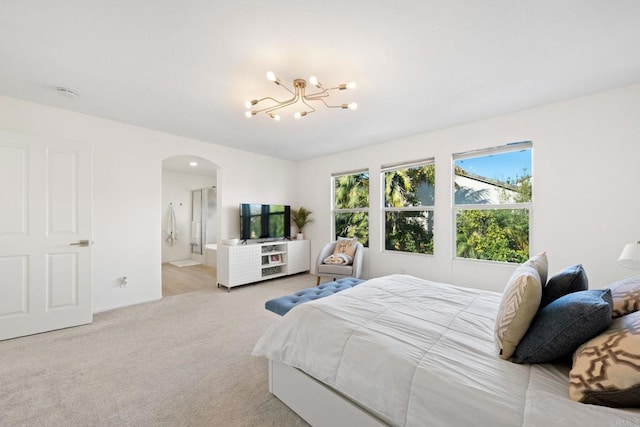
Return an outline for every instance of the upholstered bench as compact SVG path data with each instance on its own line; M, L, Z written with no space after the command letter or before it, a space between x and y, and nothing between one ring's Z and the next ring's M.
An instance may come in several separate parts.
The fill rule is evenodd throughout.
M295 293L270 300L265 303L265 308L277 314L282 316L294 307L302 303L325 297L355 286L363 282L365 280L349 277L321 284L315 287L302 290Z

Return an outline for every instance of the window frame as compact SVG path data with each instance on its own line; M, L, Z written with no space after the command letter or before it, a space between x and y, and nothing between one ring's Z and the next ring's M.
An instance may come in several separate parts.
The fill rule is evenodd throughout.
M386 178L385 174L394 171L415 168L427 165L432 165L435 171L436 164L434 157L424 159L407 162L403 162L381 165L380 170L380 199L381 213L380 218L381 240L380 245L382 252L424 256L434 256L436 251L435 244L433 246L433 253L409 252L411 251L395 250L386 248L386 216L387 212L430 212L435 223L435 212L436 200L435 195L433 205L408 206L404 207L390 207L386 206L386 196L385 192Z
M331 173L331 215L332 219L331 224L331 231L333 239L337 240L336 219L336 214L347 213L365 213L367 217L368 232L366 242L363 246L368 247L370 246L371 224L370 217L371 195L371 175L368 168L359 169L345 172ZM360 175L362 174L367 174L369 180L369 184L367 188L368 203L366 207L358 208L336 208L336 184L335 182L336 178L353 175Z
M451 161L451 198L452 208L451 212L452 216L452 260L459 260L477 262L484 262L496 264L518 264L515 262L473 258L469 258L457 256L457 212L468 210L522 210L526 209L528 213L528 234L529 250L528 257L531 253L532 222L534 203L534 194L532 190L530 202L516 203L482 204L456 204L455 193L455 181L456 175L455 168L457 160L480 157L494 154L498 154L529 149L531 150L531 168L530 175L533 183L533 145L532 141L522 141L518 142L514 142L499 146L467 151L459 153L452 154Z

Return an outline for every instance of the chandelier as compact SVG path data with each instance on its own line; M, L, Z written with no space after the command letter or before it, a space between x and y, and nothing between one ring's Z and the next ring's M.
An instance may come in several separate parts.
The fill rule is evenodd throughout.
M294 117L298 119L316 111L316 110L311 104L318 101L324 104L328 108L336 108L353 110L357 109L357 103L353 102L348 104L331 105L324 100L330 96L330 91L352 89L356 89L356 83L352 82L328 88L324 87L315 76L311 76L308 83L318 89L316 93L306 94L307 81L303 79L293 79L293 91L286 86L278 79L272 71L266 73L267 80L271 81L287 90L293 96L289 99L282 101L277 100L271 97L266 97L249 101L244 104L247 109L245 115L249 118L263 112L276 121L280 121L280 116L276 111L280 109L298 104L299 108L295 112ZM257 105L264 102L264 109Z

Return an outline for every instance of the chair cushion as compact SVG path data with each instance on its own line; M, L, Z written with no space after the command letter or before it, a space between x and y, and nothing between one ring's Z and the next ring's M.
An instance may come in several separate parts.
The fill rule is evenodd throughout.
M353 271L353 265L329 264L322 264L317 267L317 275L325 275L330 276L334 274L343 276L347 276L351 275Z
M315 287L302 290L295 293L270 300L265 303L265 308L281 316L285 314L291 309L299 304L332 295L343 290L353 287L363 282L364 280L351 277L341 279L331 282L327 282Z

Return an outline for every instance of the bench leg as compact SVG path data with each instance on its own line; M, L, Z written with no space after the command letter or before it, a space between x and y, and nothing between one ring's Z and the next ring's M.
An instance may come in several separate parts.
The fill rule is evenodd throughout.
M320 283L320 276L318 276L317 279L316 285L317 287Z

